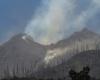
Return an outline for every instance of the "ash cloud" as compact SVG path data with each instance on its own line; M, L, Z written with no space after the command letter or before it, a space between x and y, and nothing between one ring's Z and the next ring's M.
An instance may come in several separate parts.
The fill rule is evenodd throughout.
M87 9L83 10L78 14L77 13L77 7L81 7L82 6L78 6L77 1L79 0L42 0L42 6L40 6L36 11L34 16L33 14L33 17L29 22L26 27L25 32L26 33L31 36L32 36L35 41L41 44L47 45L52 43L56 43L58 41L64 39L62 38L66 38L72 34L72 33L80 30L87 26L86 24L90 18L91 19L94 15L95 16L98 11L99 11L100 7L99 4L100 6L100 1L98 0L91 0L89 6L88 4Z

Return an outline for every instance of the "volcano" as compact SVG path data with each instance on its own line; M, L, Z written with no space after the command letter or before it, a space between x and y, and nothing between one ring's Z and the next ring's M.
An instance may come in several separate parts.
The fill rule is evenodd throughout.
M78 32L73 33L70 37L60 41L55 44L50 45L46 46L40 44L35 42L29 35L25 34L20 34L16 35L13 37L8 41L2 45L0 47L0 78L5 77L11 76L15 76L15 75L19 77L28 76L36 73L39 74L45 71L48 71L45 73L49 73L48 69L52 71L53 70L51 69L56 67L58 69L60 68L56 66L63 64L61 63L66 63L66 65L70 65L69 64L65 62L68 62L74 56L82 53L83 52L88 51L99 50L100 48L100 36L98 34L91 31L85 28L85 29L82 30ZM89 54L85 55L88 56L88 55ZM63 67L65 66L60 66ZM82 63L83 65L83 62Z

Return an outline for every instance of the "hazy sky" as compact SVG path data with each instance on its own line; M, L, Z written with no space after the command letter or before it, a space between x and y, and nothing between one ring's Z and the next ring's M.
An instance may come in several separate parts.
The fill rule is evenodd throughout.
M27 23L32 17L32 16L34 13L38 5L39 7L40 3L41 0L0 0L0 42L4 42L6 40L10 37L13 36L13 35L21 32L24 31L25 28Z
M7 40L14 35L21 32L24 32L32 36L34 40L42 44L48 44L56 42L68 36L74 32L83 29L81 28L87 27L97 32L99 32L100 30L100 0L0 0L0 43L1 43Z

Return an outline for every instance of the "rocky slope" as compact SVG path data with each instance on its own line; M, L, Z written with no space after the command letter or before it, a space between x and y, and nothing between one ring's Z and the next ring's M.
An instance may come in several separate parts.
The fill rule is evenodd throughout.
M15 76L13 75L20 76L28 76L42 69L48 68L49 70L61 64L66 62L72 57L75 55L84 51L93 50L99 50L100 48L100 36L97 34L93 32L86 29L83 30L79 32L74 33L73 35L66 39L62 40L55 44L47 46L44 46L35 42L34 41L31 37L26 34L19 34L13 37L7 42L0 47L0 78L4 77L5 76Z
M48 49L47 53L44 60L47 65L52 66L60 64L64 61L67 61L69 59L73 56L77 54L78 53L89 50L93 50L100 49L100 36L97 34L87 29L83 29L82 31L76 32L71 36L69 38L59 41L57 44L49 46Z
M1 47L0 48L0 75L1 77L5 75L6 74L8 75L6 76L11 76L16 75L21 76L25 76L29 74L33 71L35 71L38 67L39 65L37 64L41 63L41 62L44 58L44 56L46 52L46 51L45 47L39 44L34 42L31 38L32 37L30 37L25 34L19 34L15 36Z
M84 68L82 67L89 66L90 68L90 76L95 78L100 79L100 50L89 50L91 51L87 51L79 53L78 54L74 56L70 59L68 61L64 62L63 63L53 67L48 67L40 70L37 74L38 77L43 78L48 78L52 79L50 78L58 79L62 79L66 78L66 80L70 80L69 74L68 73L70 69L77 70L75 71L79 72Z

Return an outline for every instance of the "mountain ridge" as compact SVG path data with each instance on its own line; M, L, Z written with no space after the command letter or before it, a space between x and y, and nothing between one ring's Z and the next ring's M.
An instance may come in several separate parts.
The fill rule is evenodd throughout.
M88 66L90 69L90 74L88 74L92 77L94 77L98 79L100 78L99 73L100 75L100 50L89 50L91 51L87 51L79 53L68 60L69 61L63 62L63 63L53 67L49 67L42 69L40 69L39 74L37 71L37 76L44 79L44 78L48 78L52 79L50 78L57 79L62 79L66 78L66 80L70 80L69 77L69 73L68 75L69 70L73 69L74 70L78 72L80 72L81 71L83 67Z
M60 46L58 45L67 45L62 43L63 42L67 42L68 41L69 42L74 40L74 41L78 39L79 41L85 38L85 39L88 38L94 38L99 37L100 39L100 35L86 28L82 29L81 31L75 32L70 36L69 37L59 41L54 45Z
M90 30L85 29L83 30L79 32L78 31L78 35L77 33L72 35L72 36L67 39L62 40L56 44L54 45L52 45L48 47L48 51L45 58L45 62L50 65L53 64L53 65L56 64L60 64L61 62L61 60L67 61L69 59L73 56L77 54L78 53L89 50L93 50L100 49L100 37L99 35L95 33L90 31ZM89 33L88 34L88 35L85 34Z
M55 44L46 46L35 42L29 35L25 34L19 34L13 37L7 42L3 44L0 48L0 68L1 70L0 77L4 77L5 76L5 69L9 69L7 71L9 70L9 76L13 76L13 73L17 73L14 75L18 76L22 76L29 75L29 74L37 72L40 69L51 67L51 68L60 64L62 64L62 62L66 62L67 61L72 57L78 53L80 53L84 51L91 50L100 49L99 42L100 44L100 36L97 34L88 30L84 29L84 30L73 34L72 36L66 39L62 40L59 42ZM79 40L80 37L83 39L81 40ZM88 34L88 35L85 34L89 33ZM83 36L79 36L82 35L84 35ZM25 73L28 72L27 74ZM17 71L16 69L17 67Z
M22 37L25 35L21 34L19 34L15 36L10 40L3 45L0 49L0 68L1 72L2 72L4 73L0 73L0 77L3 77L5 75L4 71L5 73L5 68L9 70L9 76L13 76L13 72L17 74L14 74L18 76L23 76L31 74L33 70L34 71L38 68L38 63L40 63L42 59L43 59L46 52L46 51L45 47L41 45L36 43L29 38L28 40L28 37L25 41ZM26 74L25 72L26 70L26 72L31 71L31 72ZM22 71L21 69L22 67ZM33 66L33 69L32 68Z

